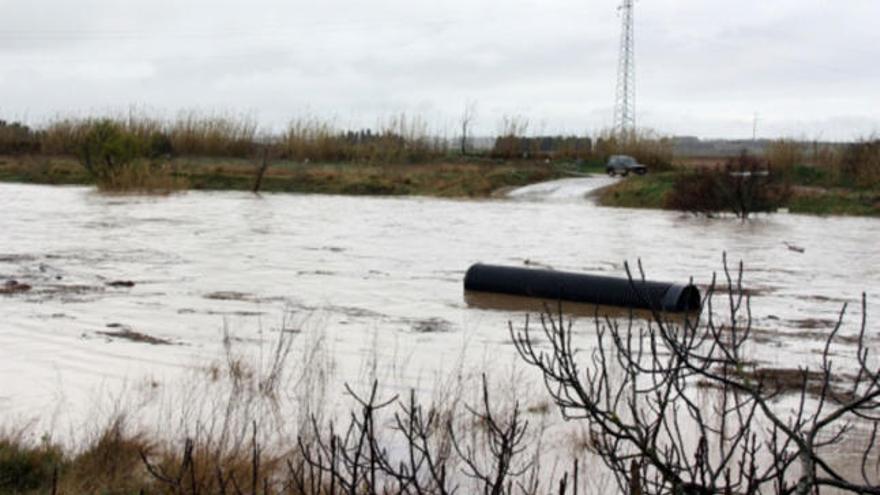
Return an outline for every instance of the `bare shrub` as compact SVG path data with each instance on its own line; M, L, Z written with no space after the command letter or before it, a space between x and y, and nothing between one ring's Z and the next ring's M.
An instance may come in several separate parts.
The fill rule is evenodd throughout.
M470 148L470 129L477 116L477 105L475 101L471 101L466 103L459 119L460 129L461 127L460 146L460 154L463 156L467 156Z
M314 440L310 445L300 441L300 459L289 463L292 485L301 493L399 493L451 494L461 492L501 495L515 493L544 493L549 486L543 486L534 471L536 464L526 453L531 448L526 434L529 426L518 403L506 412L497 411L490 396L488 383L484 375L482 385L482 400L479 408L466 407L470 420L456 421L457 410L446 412L435 407L425 407L417 401L415 392L411 392L407 400L399 401L396 397L383 401L377 397L378 383L374 383L368 395L363 398L347 387L348 393L359 406L352 412L347 426L338 431L332 422L327 429L313 421ZM398 404L390 427L383 429L381 412ZM567 488L577 475L564 473L559 494L568 493ZM391 433L394 437L386 438L382 433Z
M738 157L729 159L723 169L700 168L696 170L680 172L675 178L671 192L668 197L666 207L691 213L710 216L726 212L731 213L739 218L746 219L754 213L776 211L788 198L790 191L786 178L779 174L765 162L744 152Z
M540 334L549 344L548 350L538 346L528 320L522 329L509 329L520 356L542 373L548 391L566 418L589 422L594 449L614 475L622 493L659 493L684 494L737 493L811 494L828 487L854 493L880 493L880 366L868 342L864 294L853 378L844 383L846 394L839 394L834 384L846 369L832 362L832 350L842 327L845 306L833 331L826 338L818 369L802 368L793 411L776 401L791 388L768 387L765 380L754 380L748 371L754 366L747 351L752 329L750 302L742 289L742 264L735 281L725 262L725 277L730 291L722 296L727 302L723 319L713 309L714 280L704 302L705 313L686 314L681 324L655 311L644 326L597 319L598 344L584 364L572 342L572 322L548 313L540 318ZM843 472L831 462L833 448L860 437L868 441L859 445L857 474ZM714 406L708 410L698 398L700 383L713 383Z
M525 117L519 116L504 116L500 125L498 134L491 155L496 158L509 159L527 157L530 151L528 143L525 137L529 127L529 121Z

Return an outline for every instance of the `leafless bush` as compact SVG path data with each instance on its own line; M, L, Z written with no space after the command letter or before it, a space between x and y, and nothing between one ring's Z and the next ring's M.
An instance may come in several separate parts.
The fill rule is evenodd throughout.
M498 135L492 150L491 155L496 158L511 159L524 157L529 155L528 140L525 138L529 128L529 120L521 116L504 116L499 126Z
M494 410L486 380L484 376L480 408L467 408L470 421L458 422L454 420L456 412L424 407L417 400L413 391L404 402L395 397L381 403L377 395L378 383L374 383L369 396L362 398L349 388L348 392L358 405L344 430L338 432L332 422L326 432L317 422L313 422L315 441L310 445L300 441L300 464L290 463L290 471L296 486L304 493L317 493L307 487L325 486L328 493L413 493L450 494L463 490L497 495L512 493L542 493L539 483L524 475L534 468L531 459L526 453L530 446L527 441L528 422L523 419L523 412L518 403L507 414ZM399 405L386 432L393 434L392 438L383 438L380 413L395 404ZM566 473L563 488L570 481ZM474 484L465 483L470 478Z
M710 216L721 213L731 213L744 220L755 213L776 211L787 199L790 193L790 189L785 177L772 168L764 161L743 152L740 156L729 160L723 168L713 169L704 168L691 171L683 171L676 176L666 207L699 215Z
M726 318L720 318L713 308L714 288L707 293L703 312L686 315L680 324L655 311L647 324L637 328L631 318L627 324L597 319L598 341L584 368L572 340L572 323L549 314L541 316L541 335L549 341L550 349L542 352L527 319L524 329L510 329L519 354L542 373L547 389L566 418L588 421L595 450L615 476L620 490L625 493L712 494L739 493L811 494L828 487L854 493L880 493L880 365L867 339L866 300L862 298L862 319L858 334L855 369L842 392L836 381L847 371L833 362L831 349L839 334L846 308L825 343L818 369L802 368L795 410L788 414L777 400L789 389L769 386L765 380L757 380L748 372L754 365L746 351L752 329L750 302L742 289L742 264L736 281L724 262L728 288ZM849 477L832 464L830 448L852 440L855 434L868 439L859 452L859 475ZM700 384L711 383L717 404L707 409L697 399Z

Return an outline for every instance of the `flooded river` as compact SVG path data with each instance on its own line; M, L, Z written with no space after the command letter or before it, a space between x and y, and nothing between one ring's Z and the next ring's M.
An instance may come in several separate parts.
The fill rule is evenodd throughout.
M584 196L607 180L577 179L570 183L534 187L512 193L510 198L484 201L306 195L254 195L237 192L195 192L167 197L105 196L86 188L0 184L0 284L12 279L33 289L0 297L0 409L7 417L83 407L84 399L148 377L162 383L173 382L179 373L217 354L223 327L247 345L255 345L271 333L310 325L324 328L339 365L340 380L356 380L368 353L381 362L403 363L399 386L406 387L446 370L466 352L466 366L503 370L517 360L507 332L508 320L521 321L524 310L514 306L476 303L463 294L463 274L472 263L546 266L564 270L623 276L623 261L641 259L650 279L707 284L722 265L722 253L746 263L744 284L753 294L752 307L757 327L768 330L757 357L770 365L795 366L815 359L820 335L828 332L844 302L857 303L863 291L868 292L870 322L880 317L880 219L772 215L744 223L731 219L699 219L672 212L601 208ZM855 332L861 309L853 304L843 333ZM151 343L118 337L124 329L157 339ZM593 325L586 320L578 327L589 333Z

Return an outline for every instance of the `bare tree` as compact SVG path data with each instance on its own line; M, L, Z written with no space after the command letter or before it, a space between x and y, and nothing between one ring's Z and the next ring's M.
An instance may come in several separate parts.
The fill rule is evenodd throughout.
M273 143L267 141L262 143L258 147L259 165L257 169L254 184L251 191L255 194L259 194L260 189L261 189L264 176L271 164L273 157L277 152Z
M566 418L588 420L594 449L613 474L622 493L690 494L767 493L808 495L828 486L851 493L879 494L880 484L880 362L872 352L867 335L866 300L862 297L862 320L855 343L856 356L851 375L832 361L832 346L838 342L846 306L825 341L818 369L800 368L786 381L760 370L750 360L745 346L752 341L752 319L749 299L742 289L742 263L735 281L725 259L724 272L727 283L725 317L720 319L713 306L714 279L699 313L685 315L680 322L654 310L645 325L637 326L632 316L626 324L596 317L598 341L584 368L572 338L572 322L548 312L540 317L542 335L549 343L548 351L538 344L527 320L523 329L509 328L517 349L526 362L541 370L547 389ZM846 475L831 463L832 447L859 440L868 440L859 449L858 476ZM797 398L794 412L787 411L778 401L784 394ZM716 402L709 408L699 398L708 393Z
M461 132L460 151L462 156L467 156L468 152L470 132L471 126L476 118L477 112L477 103L474 101L469 101L465 106L460 118Z

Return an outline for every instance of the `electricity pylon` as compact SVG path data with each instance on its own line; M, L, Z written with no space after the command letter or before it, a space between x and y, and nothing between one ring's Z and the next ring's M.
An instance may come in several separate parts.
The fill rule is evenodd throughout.
M635 131L636 126L635 91L636 86L635 69L634 22L634 0L624 0L619 8L622 19L622 29L620 41L620 48L614 119L614 131L621 136L628 135Z

